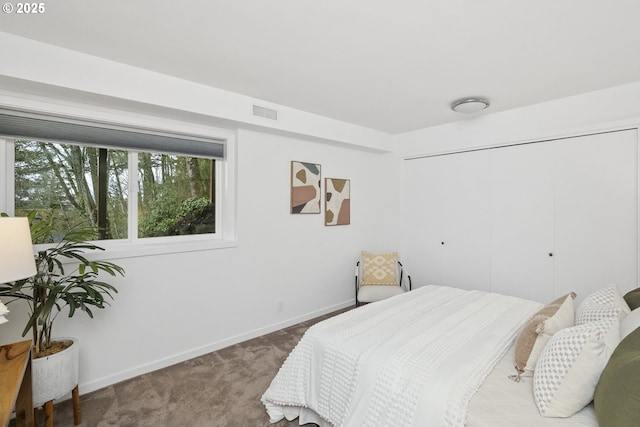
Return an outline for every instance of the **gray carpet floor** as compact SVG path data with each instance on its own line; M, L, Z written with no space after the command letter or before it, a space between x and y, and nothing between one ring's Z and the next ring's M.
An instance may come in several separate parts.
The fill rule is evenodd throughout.
M297 420L290 422L284 420L271 425L260 399L281 365L307 329L315 323L340 312L336 312L263 336L104 388L85 395L81 395L82 427L265 427L270 426L279 427L299 425ZM73 426L73 413L71 401L67 400L54 405L54 426L59 427ZM43 413L40 409L38 425L43 426Z

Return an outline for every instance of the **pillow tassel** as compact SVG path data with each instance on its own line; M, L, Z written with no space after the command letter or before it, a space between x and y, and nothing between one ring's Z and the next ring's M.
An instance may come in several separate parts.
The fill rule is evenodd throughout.
M522 374L525 372L516 366L515 368L517 373L512 375L509 375L508 378L517 383L519 383L521 380Z

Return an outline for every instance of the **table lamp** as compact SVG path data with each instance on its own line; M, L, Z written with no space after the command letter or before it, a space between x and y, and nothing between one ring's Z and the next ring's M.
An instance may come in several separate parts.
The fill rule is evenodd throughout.
M0 283L4 283L11 282L33 276L37 273L35 262L29 226L28 219L23 217L0 217ZM8 320L4 316L9 312L0 300L0 324L4 323Z

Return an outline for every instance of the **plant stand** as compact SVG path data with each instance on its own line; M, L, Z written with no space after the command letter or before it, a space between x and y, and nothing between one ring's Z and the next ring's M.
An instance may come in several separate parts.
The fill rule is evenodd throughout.
M80 399L78 386L76 385L72 391L73 417L74 415L74 425L78 425L82 422L81 420ZM45 415L45 427L53 427L53 400L44 403L43 407ZM34 408L34 419L37 420L37 412L38 408Z
M73 401L74 424L78 425L81 421L79 392L78 387L79 353L79 346L76 339L71 338L61 338L57 340L71 340L73 344L61 352L32 360L33 378L33 398L34 408L43 407L45 415L45 427L53 427L53 400L62 398L71 392Z

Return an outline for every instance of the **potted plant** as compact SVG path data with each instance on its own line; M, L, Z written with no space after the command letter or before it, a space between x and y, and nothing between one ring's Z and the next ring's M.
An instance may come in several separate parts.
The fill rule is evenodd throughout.
M114 286L102 280L99 276L105 274L112 276L124 276L124 268L110 262L89 260L86 256L87 251L99 251L104 249L86 240L93 236L93 230L85 228L72 230L63 233L54 240L52 236L55 230L54 221L37 218L37 212L33 211L28 214L32 243L47 243L52 245L39 251L35 256L37 271L35 276L10 283L0 284L0 297L9 304L17 299L26 300L29 305L29 316L22 335L32 332L34 349L33 348L34 405L38 406L66 395L77 385L78 369L77 361L78 355L77 345L73 345L73 339L53 340L52 336L54 321L63 310L68 310L68 316L72 317L79 311L83 311L92 318L94 308L104 308L117 291ZM53 363L52 372L45 372L47 362ZM57 386L53 382L60 382L62 390L54 390ZM62 351L70 355L61 356Z

